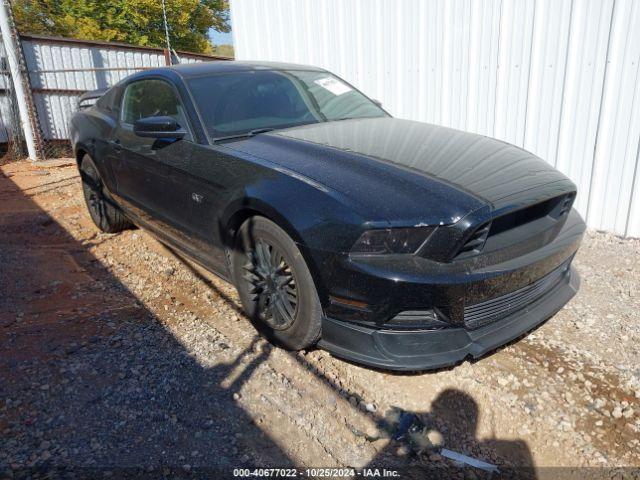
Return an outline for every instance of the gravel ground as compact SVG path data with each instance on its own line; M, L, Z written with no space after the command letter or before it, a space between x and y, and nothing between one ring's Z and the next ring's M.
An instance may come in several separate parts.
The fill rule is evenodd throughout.
M231 477L234 466L354 467L381 466L401 468L406 478L424 478L424 469L462 478L483 477L481 469L463 469L441 455L443 447L498 465L502 472L541 478L609 476L633 472L611 470L620 467L640 467L640 242L589 231L575 262L583 280L580 292L562 311L526 337L479 360L436 372L400 374L374 370L342 361L319 349L295 354L273 347L259 337L241 311L234 287L178 257L140 229L113 235L99 234L85 211L75 167L68 161L33 164L21 162L0 166L0 385L0 478L19 477L56 467L80 467L90 476L163 475Z

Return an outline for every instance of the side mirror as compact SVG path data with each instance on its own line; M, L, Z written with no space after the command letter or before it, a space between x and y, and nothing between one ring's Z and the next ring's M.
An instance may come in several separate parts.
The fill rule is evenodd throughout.
M372 99L372 102L377 105L377 106L382 108L382 103L381 101L376 99Z
M136 135L141 137L156 138L169 138L178 139L182 138L186 135L186 131L178 124L174 118L167 116L150 116L135 121L133 130Z

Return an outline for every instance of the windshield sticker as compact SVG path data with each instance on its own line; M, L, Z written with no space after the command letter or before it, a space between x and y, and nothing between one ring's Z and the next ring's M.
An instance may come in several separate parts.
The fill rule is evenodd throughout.
M343 83L335 78L330 77L326 77L315 80L314 83L327 90L333 94L339 96L352 90L349 86Z

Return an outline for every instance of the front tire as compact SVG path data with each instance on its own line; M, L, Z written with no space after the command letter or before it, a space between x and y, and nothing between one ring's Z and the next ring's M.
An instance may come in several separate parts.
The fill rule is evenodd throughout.
M103 232L108 233L116 233L129 228L133 226L122 211L111 201L105 196L103 183L98 170L95 164L89 155L85 155L82 160L80 166L80 170L85 201L91 218L96 226Z
M316 343L320 337L322 310L313 279L301 253L293 240L278 225L263 217L251 217L241 226L236 237L235 247L231 257L234 282L237 288L245 311L257 329L271 341L288 349L297 350L304 349Z

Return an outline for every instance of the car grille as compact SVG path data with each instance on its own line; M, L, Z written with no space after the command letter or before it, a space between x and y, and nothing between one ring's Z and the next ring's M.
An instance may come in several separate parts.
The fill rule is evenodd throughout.
M494 218L488 222L484 223L475 229L454 254L453 260L459 260L480 254L484 250L491 249L492 239L506 232L519 232L529 238L534 235L535 231L523 230L527 225L531 226L535 222L547 216L559 221L570 211L575 197L574 192L549 199L545 201Z
M570 211L573 204L574 198L574 194L570 194L565 196L564 197L561 202L557 215L557 217L559 217L569 212Z
M523 288L499 297L495 298L465 307L464 312L464 321L466 328L473 329L479 328L509 315L517 311L522 309L542 296L554 287L559 281L568 269L570 264L569 262L565 262L564 264L542 278Z

